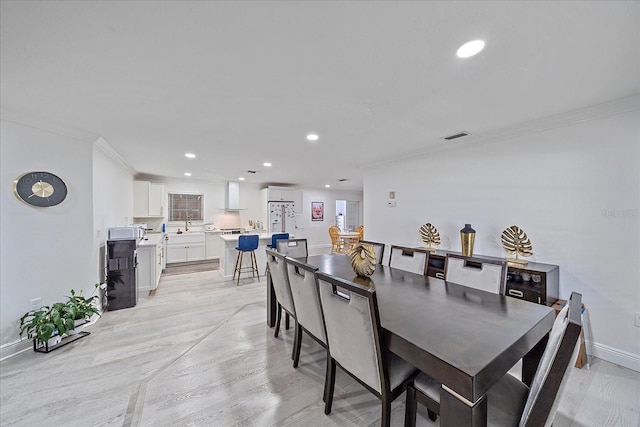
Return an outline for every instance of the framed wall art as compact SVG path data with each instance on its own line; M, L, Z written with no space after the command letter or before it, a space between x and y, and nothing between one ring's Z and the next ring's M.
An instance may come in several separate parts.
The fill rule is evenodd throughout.
M323 221L324 219L324 202L312 202L311 205L311 217L312 221Z

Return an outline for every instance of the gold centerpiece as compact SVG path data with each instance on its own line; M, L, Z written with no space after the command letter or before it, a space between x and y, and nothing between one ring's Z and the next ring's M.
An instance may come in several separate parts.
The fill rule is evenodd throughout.
M370 244L358 243L353 248L349 255L351 261L352 267L358 276L368 277L375 271L376 263L376 256L374 247Z
M523 257L528 257L532 255L532 245L526 233L519 227L515 225L507 228L502 232L501 240L504 250L509 254L515 254L515 258L507 258L508 263L523 265L527 264L528 261L518 258L519 255Z
M419 232L421 240L426 247L426 250L433 251L437 249L431 245L437 246L440 245L441 241L439 233L436 227L430 223L426 223L420 227Z

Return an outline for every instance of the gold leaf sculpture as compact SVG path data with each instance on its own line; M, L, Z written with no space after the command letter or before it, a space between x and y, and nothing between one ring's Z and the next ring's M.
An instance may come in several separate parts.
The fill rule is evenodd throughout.
M421 240L426 247L427 245L427 250L436 250L432 245L438 246L441 242L439 233L435 226L430 223L426 223L420 227L419 232Z
M376 256L374 247L370 244L358 243L353 248L350 254L350 258L352 267L358 276L368 277L375 271L376 263Z
M519 227L514 225L505 229L502 234L501 241L504 249L507 253L516 255L516 258L508 258L507 261L511 263L522 264L528 264L526 260L519 259L518 256L527 257L531 256L533 254L532 249L532 245L526 233Z

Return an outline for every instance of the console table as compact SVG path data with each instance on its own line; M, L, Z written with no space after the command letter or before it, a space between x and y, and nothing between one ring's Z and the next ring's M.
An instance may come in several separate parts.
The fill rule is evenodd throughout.
M555 265L532 262L522 265L508 264L507 278L505 294L509 296L549 306L553 305L559 299L559 266ZM461 254L458 252L448 251L442 250L431 251L429 258L429 263L427 273L428 276L444 279L445 275L444 267L447 253ZM479 257L504 260L504 258L493 257L478 255Z

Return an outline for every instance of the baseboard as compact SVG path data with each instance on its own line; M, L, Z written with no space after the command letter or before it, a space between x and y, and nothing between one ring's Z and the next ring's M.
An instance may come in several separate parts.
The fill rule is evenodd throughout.
M640 373L640 355L630 353L598 343L591 343L590 346L592 351L591 355L598 358L624 367Z
M1 361L33 348L33 343L31 340L24 339L17 341L0 346L0 361Z

